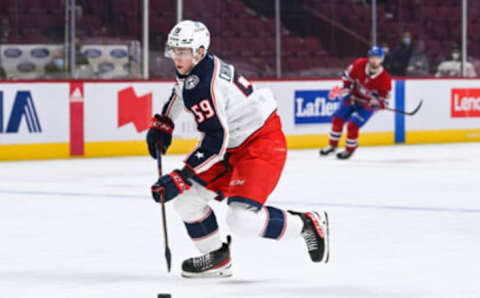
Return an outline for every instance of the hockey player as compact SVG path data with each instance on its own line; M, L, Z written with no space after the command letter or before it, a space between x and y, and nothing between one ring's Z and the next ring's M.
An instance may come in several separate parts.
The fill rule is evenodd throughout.
M168 36L165 53L175 63L177 81L170 96L161 113L154 116L147 137L148 148L151 156L156 159L156 148L160 145L162 154L166 152L171 142L175 118L184 109L193 114L199 131L203 136L198 145L185 159L183 166L160 178L151 188L154 200L159 202L163 194L166 202L173 200L174 208L183 220L188 233L202 255L185 260L182 265L182 276L187 277L214 277L231 275L230 236L224 244L219 234L215 214L208 203L211 199L225 200L229 206L226 220L232 232L242 236L258 236L271 239L304 238L312 261L327 263L329 256L328 221L326 212L299 212L283 210L264 204L279 180L286 158L286 143L273 94L269 89L257 89L232 66L209 52L210 37L208 29L201 22L183 21L173 27Z
M325 156L335 152L345 123L347 123L347 130L346 149L336 154L338 159L347 159L351 157L358 145L358 141L359 129L372 117L376 110L384 108L388 105L388 100L390 96L391 86L391 78L387 71L381 66L385 55L381 47L372 47L368 52L368 58L359 58L351 65L347 69L342 77L343 83L343 88L341 94L342 100L341 105L333 115L332 126L330 134L329 146L320 150L320 155Z

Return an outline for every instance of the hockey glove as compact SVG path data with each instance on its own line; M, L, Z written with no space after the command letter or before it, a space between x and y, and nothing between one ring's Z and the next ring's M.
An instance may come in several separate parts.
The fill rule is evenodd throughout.
M342 88L341 91L341 99L344 101L350 101L350 100L352 96L351 89L347 88Z
M166 175L161 176L156 183L152 185L151 189L153 198L156 202L160 203L162 194L163 193L166 202L174 198L178 195L182 193L190 188L192 184L187 177L189 175L185 172L177 169Z
M146 141L147 141L149 153L153 158L157 158L156 153L156 146L161 146L160 150L162 154L165 154L167 150L171 143L174 124L168 117L162 116L156 113L152 119L152 123L147 133Z
M377 109L381 108L381 109L385 108L385 102L376 98L371 98L367 104L367 109Z
M340 98L346 105L350 105L354 103L353 102L351 90L350 88L342 88L341 91Z

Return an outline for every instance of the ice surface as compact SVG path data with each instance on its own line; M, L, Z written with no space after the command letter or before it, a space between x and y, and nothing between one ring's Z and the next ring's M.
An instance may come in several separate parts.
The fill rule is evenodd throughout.
M157 293L171 293L173 297L464 297L480 297L480 143L465 144L360 148L352 160L344 161L318 157L317 150L291 151L281 181L269 200L270 205L298 210L327 209L331 223L331 261L328 265L310 263L303 240L283 241L233 237L232 249L234 277L220 280L190 280L179 277L181 261L197 253L187 236L183 225L170 205L167 209L170 238L173 257L173 272L167 275L164 257L160 207L150 199L149 186L156 178L155 161L147 157L15 162L0 163L0 298L28 297L123 298L144 297L156 298ZM228 232L223 219L226 206L213 201L223 236ZM165 171L181 165L183 156L168 156L164 158Z

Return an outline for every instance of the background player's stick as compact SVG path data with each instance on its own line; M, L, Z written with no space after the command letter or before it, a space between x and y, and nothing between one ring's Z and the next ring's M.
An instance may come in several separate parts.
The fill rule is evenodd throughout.
M384 110L386 110L401 114L411 116L415 115L419 110L421 107L423 103L423 100L420 100L420 101L416 108L410 112L409 112L402 110L391 108L385 107ZM362 99L355 98L354 100L362 103L367 104L368 102Z
M164 191L160 192L162 214L163 232L164 237L165 255L168 273L169 272L171 271L171 254L169 246L167 227L166 213L165 208L165 196ZM162 169L161 151L160 147L162 146L157 146L156 148L157 162L159 177L161 177L163 172Z
M423 100L420 100L420 101L416 108L410 112L405 111L391 108L384 108L387 110L402 114L412 116L416 114L419 110L421 107L423 103Z

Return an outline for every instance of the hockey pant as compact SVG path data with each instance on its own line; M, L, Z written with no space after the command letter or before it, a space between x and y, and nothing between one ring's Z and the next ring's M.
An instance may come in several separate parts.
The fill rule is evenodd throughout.
M347 104L343 101L339 108L335 112L333 116L329 142L332 147L337 147L342 133L344 124L347 123L347 129L346 150L353 153L358 146L359 129L373 116L374 110L365 108L356 104Z
M274 113L259 131L245 141L241 147L233 150L228 150L227 160L216 164L206 171L199 174L200 183L194 182L192 188L176 198L173 202L176 210L184 222L188 233L201 253L205 253L221 248L222 240L218 232L218 225L216 217L208 202L213 199L221 200L227 199L228 209L226 215L226 222L232 233L241 236L258 236L271 239L278 239L299 237L303 224L300 218L285 211L271 206L264 206L265 202L279 180L286 158L286 141L282 131L279 117Z

